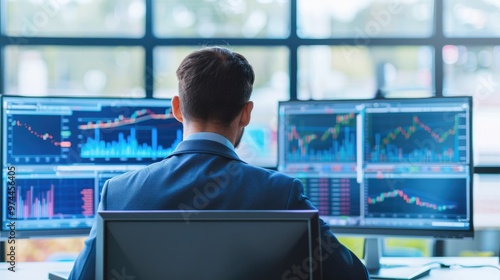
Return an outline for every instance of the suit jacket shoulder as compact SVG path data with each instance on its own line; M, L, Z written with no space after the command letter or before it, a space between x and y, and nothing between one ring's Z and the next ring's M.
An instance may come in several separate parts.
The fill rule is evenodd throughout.
M297 194L302 190L302 185L298 180L279 172L250 165L240 159L235 152L216 142L204 140L189 140L181 142L173 153L166 158L143 169L127 173L109 180L107 188L107 209L119 210L124 209L164 209L175 210L187 207L200 210L219 209L288 209L295 204L294 199L304 199Z

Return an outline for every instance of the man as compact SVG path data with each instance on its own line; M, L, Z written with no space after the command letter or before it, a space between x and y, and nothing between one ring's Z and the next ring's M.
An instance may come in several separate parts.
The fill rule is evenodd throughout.
M239 159L234 150L239 144L245 127L249 124L254 102L249 101L253 87L254 75L252 67L242 55L220 47L209 47L189 54L182 62L177 71L179 83L179 95L172 98L172 110L176 119L183 123L184 131L184 139L168 157L143 169L112 178L105 183L99 208L101 210L234 210L264 210L315 209L304 195L301 181L283 174L250 165ZM368 274L364 266L354 254L338 242L327 226L321 221L322 239L324 243L322 254L324 279L351 279L355 280L368 279ZM95 274L95 245L96 231L94 227L85 243L85 247L76 261L70 279L93 279ZM299 270L288 275L284 275L285 279L303 279Z

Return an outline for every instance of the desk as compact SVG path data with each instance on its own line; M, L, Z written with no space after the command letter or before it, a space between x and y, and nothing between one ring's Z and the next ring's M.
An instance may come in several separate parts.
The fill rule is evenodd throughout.
M433 262L443 263L449 265L458 264L468 266L493 265L499 268L499 257L426 257L392 258L386 257L381 259L381 264L386 265L407 265L411 266L427 264ZM433 279L440 280L448 280L446 279L455 280L500 280L500 270L493 268L486 267L480 268L464 268L458 266L450 268L432 269L430 274L418 279L425 280Z
M16 272L12 272L7 269L11 266L7 263L0 263L0 279L5 280L48 280L48 273L54 271L70 271L73 266L73 262L25 262L23 263L16 263Z
M13 273L6 269L10 266L6 263L0 263L0 279L5 280L47 280L48 273L52 271L68 271L72 268L73 262L29 262L27 263L19 263L16 265L17 271ZM480 280L500 280L500 270L484 267L486 268L461 268L439 269L433 269L429 275L419 279L426 280L430 279L443 280L469 280L473 279ZM478 265L494 265L499 267L499 261L498 257L473 258L469 257L458 257L454 258L446 257L440 258L381 258L381 264L395 264L410 265L423 264L433 262L441 262L447 264Z

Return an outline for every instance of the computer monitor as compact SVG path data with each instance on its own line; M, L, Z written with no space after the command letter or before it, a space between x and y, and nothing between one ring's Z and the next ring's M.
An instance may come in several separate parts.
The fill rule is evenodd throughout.
M96 257L96 279L110 279L118 275L141 279L156 279L160 274L163 278L172 280L199 279L213 280L217 279L298 279L300 272L300 279L321 279L321 262L316 256L321 256L318 212L313 210L293 211L240 211L181 211L107 211L98 213L97 222Z
M279 103L278 146L278 170L300 178L304 184L306 194L319 211L320 217L329 224L335 233L358 234L369 237L392 236L406 236L448 238L473 238L472 175L473 171L472 152L472 99L468 97L443 97L437 98L355 100L290 101Z
M15 238L81 235L88 234L96 213L100 192L106 180L117 175L140 168L163 158L171 152L182 139L182 125L172 117L170 100L166 99L77 98L2 96L1 127L2 186L1 199L3 206L0 210L1 222L0 240L10 237L9 222L15 221Z

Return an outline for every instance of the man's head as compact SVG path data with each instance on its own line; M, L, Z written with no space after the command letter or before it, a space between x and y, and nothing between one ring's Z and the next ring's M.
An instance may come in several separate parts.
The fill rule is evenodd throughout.
M255 75L252 67L242 55L222 47L207 47L189 54L181 63L176 72L179 82L179 97L174 97L173 106L177 105L180 110L176 115L176 107L173 112L179 120L188 125L194 123L199 127L216 126L227 129L238 128L238 134L242 134L244 126L248 124L251 111L253 107L253 103L249 101L252 92ZM248 116L241 116L248 112Z
M224 126L229 124L239 113L245 103L249 101L253 87L254 77L254 73L252 67L243 56L228 49L220 47L210 47L193 52L186 57L181 63L176 72L179 82L179 95L184 119L192 121L198 121L202 122L207 121L216 122Z

